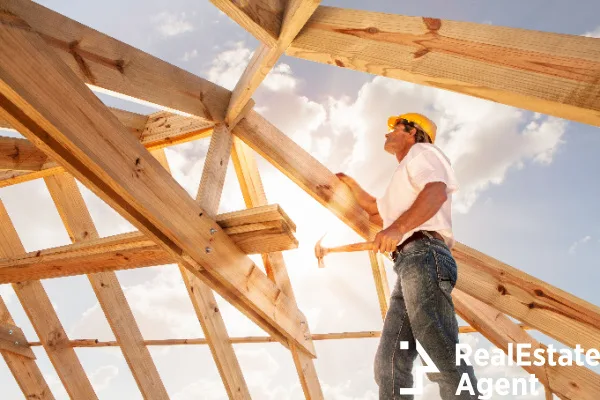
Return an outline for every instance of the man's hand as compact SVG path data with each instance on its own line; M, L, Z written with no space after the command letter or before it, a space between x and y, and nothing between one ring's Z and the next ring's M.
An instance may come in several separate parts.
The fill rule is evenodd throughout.
M377 252L378 251L382 253L387 252L391 252L395 250L398 244L403 237L404 233L399 227L393 224L391 226L379 232L375 237L373 247L373 251Z

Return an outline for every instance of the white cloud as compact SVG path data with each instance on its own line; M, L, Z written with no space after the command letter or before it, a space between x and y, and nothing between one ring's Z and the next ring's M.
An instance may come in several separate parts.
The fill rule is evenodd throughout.
M108 387L110 383L118 374L119 370L116 366L112 365L107 365L99 368L93 372L90 376L90 381L95 391L99 392Z
M598 26L595 30L585 33L583 36L589 37L600 38L600 26Z
M198 56L198 51L195 49L192 50L184 53L182 60L186 62Z
M591 240L591 236L588 235L576 241L570 246L568 251L569 251L570 254L575 254L577 248L582 245L585 244Z
M539 116L529 117L523 112L515 108L468 96L381 77L376 77L361 88L356 99L330 99L329 109L330 115L329 121L337 140L332 144L336 151L344 153L347 170L368 187L378 191L384 188L391 170L397 165L394 158L383 153L384 135L387 131L386 122L388 116L409 111L422 112L432 117L438 124L438 138L435 142L451 159L462 189L455 196L455 209L466 213L483 191L493 184L501 184L511 169L521 168L528 162L549 164L559 146L566 127L566 122L559 119Z
M170 12L163 12L152 17L152 22L156 23L156 28L164 37L172 37L195 30L192 23L187 20L186 13L175 14Z

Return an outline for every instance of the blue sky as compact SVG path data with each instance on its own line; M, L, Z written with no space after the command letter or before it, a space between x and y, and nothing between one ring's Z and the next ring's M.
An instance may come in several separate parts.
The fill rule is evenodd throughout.
M461 192L454 200L454 228L458 240L595 304L600 304L596 282L600 277L596 253L600 243L597 206L600 190L595 174L600 168L600 133L598 128L544 116L450 93L284 56L254 97L257 110L334 171L347 171L375 195L382 194L395 161L380 155L386 115L407 110L429 110L440 126L440 145L452 159L461 183ZM205 0L75 2L59 0L43 0L41 4L161 58L231 89L248 61L258 42ZM259 160L269 201L280 204L297 224L300 248L285 254L300 308L306 313L313 332L381 330L381 319L367 258L364 254L332 256L325 270L318 270L312 252L315 241L327 230L329 242L338 244L359 240L357 236L269 165ZM442 18L580 35L588 33L600 36L600 6L597 1L544 1L419 1L323 1L324 5ZM203 336L176 268L170 265L117 273L145 338L199 337ZM319 341L317 367L327 399L343 400L376 399L372 365L377 340ZM150 348L170 396L180 400L195 398L222 399L226 396L206 345L181 348ZM36 181L0 190L0 198L5 204L28 251L69 243L43 182ZM267 345L236 345L236 351L254 399L302 399L302 394L290 355L279 344ZM113 338L85 276L43 282L70 338ZM100 398L141 398L119 349L80 349L76 350ZM175 178L192 194L196 192L208 143L201 141L170 148L167 153ZM102 236L134 229L84 188L84 196ZM225 303L220 303L231 336L261 335L261 331ZM10 286L0 284L0 291L18 325L22 326L29 340L37 338ZM231 167L220 211L244 208ZM67 398L44 352L36 349L40 365L57 398ZM0 385L6 399L20 399L21 394L5 365L0 362ZM148 114L152 109L100 95L107 104ZM480 369L477 376L499 376L517 374L518 370ZM479 334L462 335L460 339L479 346L491 346ZM435 388L430 384L427 399L436 399ZM540 397L505 397L509 399L544 399ZM390 285L396 278L388 265Z

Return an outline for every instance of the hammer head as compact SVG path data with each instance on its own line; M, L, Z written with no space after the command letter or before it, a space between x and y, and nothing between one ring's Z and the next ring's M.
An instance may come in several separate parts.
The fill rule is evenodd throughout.
M315 249L315 255L318 261L318 266L319 268L323 268L325 267L324 263L323 258L327 253L327 248L323 248L321 245L322 239L323 241L324 236L316 242Z

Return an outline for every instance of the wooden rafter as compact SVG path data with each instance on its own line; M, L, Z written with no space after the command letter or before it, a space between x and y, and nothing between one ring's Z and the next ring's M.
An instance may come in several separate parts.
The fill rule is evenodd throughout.
M217 226L149 153L136 139L123 133L124 127L58 57L34 31L22 28L28 24L16 16L2 14L13 21L8 25L0 25L0 50L5 56L0 67L0 111L5 119L126 218L229 301L252 319L270 327L279 334L282 343L290 340L309 353L314 355L314 348L305 338L300 323L304 318L294 305ZM211 235L211 228L217 231Z
M132 232L49 249L38 250L15 257L0 259L0 283L10 283L35 279L45 279L102 272L120 270L175 263L174 258L140 232ZM291 233L296 228L281 211L277 204L263 207L221 214L216 218L216 222L241 250L248 254L259 254L270 251L288 250L297 247L298 243Z
M35 360L29 357L9 351L0 350L0 352L26 399L54 400L54 397L49 388ZM14 325L14 321L11 316L2 298L0 296L0 324L9 324Z
M600 66L600 39L481 24L371 12L320 6L285 54L308 60L357 70L457 92L525 109L597 126L600 126L600 87L597 83Z
M248 208L267 205L267 200L260 175L251 149L238 138L234 138L234 143L232 155L234 165L246 205ZM323 394L314 363L304 352L299 351L295 345L291 344L290 348L305 397L312 400L323 399ZM263 260L267 274L290 299L295 302L295 297L282 253L277 252L263 254ZM307 325L307 334L309 334Z
M38 171L42 169L47 160L46 154L41 151L28 141L24 139L5 137L0 137L0 170L6 169L24 171Z
M87 376L74 350L68 346L69 339L60 321L42 284L39 280L32 280L13 284L13 288L46 351L51 362L70 397L75 398L96 399L97 397ZM0 257L16 256L24 253L24 249L2 202L0 201Z
M180 265L181 274L216 365L229 398L234 399L250 399L251 397L240 366L228 334L224 321L213 292L209 287L184 267ZM212 136L204 166L198 191L197 200L210 217L216 217L224 182L231 149L231 134L223 124L219 124L215 129ZM155 156L168 171L170 170L164 151L156 152Z
M598 307L582 300L540 280L459 243L452 249L459 265L459 278L457 288L538 330L572 347L578 343L585 349L594 348L600 340L600 311ZM355 201L348 189L325 167L299 146L256 113L252 111L234 130L234 134L247 144L364 238L372 238L381 228L371 222ZM563 329L566 325L571 329Z
M87 275L100 305L117 340L120 344L123 355L144 398L165 399L169 397L148 350L143 344L143 338L123 291L114 272L103 272ZM74 178L66 173L45 178L46 184L69 236L73 242L83 242L100 238Z
M383 319L384 321L389 307L390 292L389 289L389 284L387 278L387 274L382 255L369 250L369 258L373 275L381 313Z
M274 15L269 19L277 20L281 28L276 42L272 45L261 43L255 51L251 60L234 89L227 110L226 119L231 129L236 125L231 121L236 121L245 109L253 94L281 56L289 46L293 40L320 3L320 0L284 0L285 10ZM240 11L234 15L245 15L241 6L230 2L212 1L225 12L232 7L237 7ZM254 0L255 4L259 1Z
M488 338L491 342L507 354L509 343L530 344L531 348L526 350L532 354L537 349L546 347L533 338L524 330L500 312L463 292L457 291L452 296L461 317L479 331L492 333ZM553 365L549 363L546 356L544 366L522 366L526 371L536 376L544 386L562 398L584 400L596 400L600 391L600 376L589 369L575 365L566 367L559 364Z

